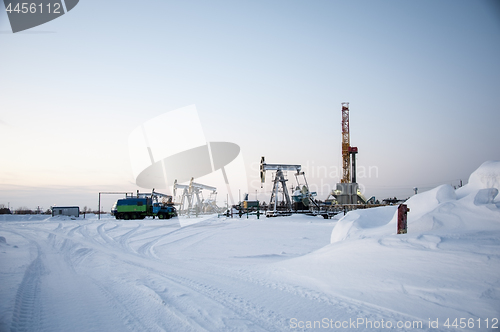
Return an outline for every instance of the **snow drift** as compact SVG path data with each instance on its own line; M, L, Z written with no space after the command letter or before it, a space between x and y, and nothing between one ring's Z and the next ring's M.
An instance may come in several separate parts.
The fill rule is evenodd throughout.
M500 190L500 161L487 161L482 164L477 170L470 175L469 180L467 185L457 190L457 197L462 198L466 196L474 193L482 189L495 189Z
M482 229L487 226L477 221L484 216L488 216L494 219L500 208L500 200L498 200L498 193L500 186L500 161L487 161L471 174L468 184L456 190L449 185L441 185L429 191L411 197L406 203L410 209L408 216L408 229L414 232L432 231L443 228L448 230L460 228L473 229ZM388 206L365 210L358 210L350 212L338 222L331 235L331 243L349 239L371 237L386 234L396 234L397 207Z
M276 275L332 296L354 299L372 309L365 311L377 319L379 309L392 310L389 320L399 320L411 317L420 321L439 320L439 329L448 330L443 324L449 319L459 318L484 319L500 316L500 207L498 195L500 180L500 161L484 162L472 175L467 185L457 190L449 185L442 185L429 191L411 197L406 203L410 209L408 216L408 234L397 235L397 206L391 206L351 211L338 221L331 234L331 244L307 255L278 263Z

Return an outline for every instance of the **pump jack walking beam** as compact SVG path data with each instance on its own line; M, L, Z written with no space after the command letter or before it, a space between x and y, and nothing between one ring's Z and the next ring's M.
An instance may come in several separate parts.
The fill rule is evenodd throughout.
M292 208L290 197L288 191L286 184L287 179L285 179L283 171L295 171L297 176L301 174L301 165L270 164L265 163L265 159L263 156L261 159L260 169L261 185L265 182L265 171L276 171L275 177L273 181L274 183L271 198L269 205L273 205L273 210L272 214L277 216L278 212L278 205L279 185L281 184L282 189L285 203L285 212L291 212Z

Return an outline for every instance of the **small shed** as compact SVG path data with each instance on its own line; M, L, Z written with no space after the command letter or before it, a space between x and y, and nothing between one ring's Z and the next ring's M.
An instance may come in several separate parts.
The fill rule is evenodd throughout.
M70 216L79 217L79 215L80 211L78 206L69 206L59 207L55 206L53 207L52 208L52 216L60 216L58 215L66 216Z

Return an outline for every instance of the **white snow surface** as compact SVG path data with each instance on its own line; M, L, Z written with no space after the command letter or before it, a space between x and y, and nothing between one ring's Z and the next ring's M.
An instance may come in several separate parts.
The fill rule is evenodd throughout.
M0 331L302 331L330 329L383 330L390 327L408 331L421 330L446 331L457 330L462 319L468 323L466 330L498 330L500 314L500 202L498 194L500 179L500 162L486 162L473 173L467 185L456 191L446 184L408 199L408 234L396 235L396 205L349 212L339 220L299 215L280 218L219 218L215 215L196 218L178 218L165 221L149 219L134 221L118 221L107 215L100 220L94 215L79 218L36 216L0 216Z

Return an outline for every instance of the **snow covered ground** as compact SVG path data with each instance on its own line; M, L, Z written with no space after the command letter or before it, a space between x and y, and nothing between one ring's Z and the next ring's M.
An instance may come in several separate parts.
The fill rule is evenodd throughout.
M471 175L468 185L457 190L445 185L415 196L408 201L408 234L396 235L396 207L390 206L350 212L340 220L297 215L280 218L219 218L212 216L190 219L118 221L109 216L100 220L93 216L82 218L35 216L0 216L0 331L293 331L333 329L368 330L394 329L411 331L422 330L500 330L500 225L500 162L487 162Z

